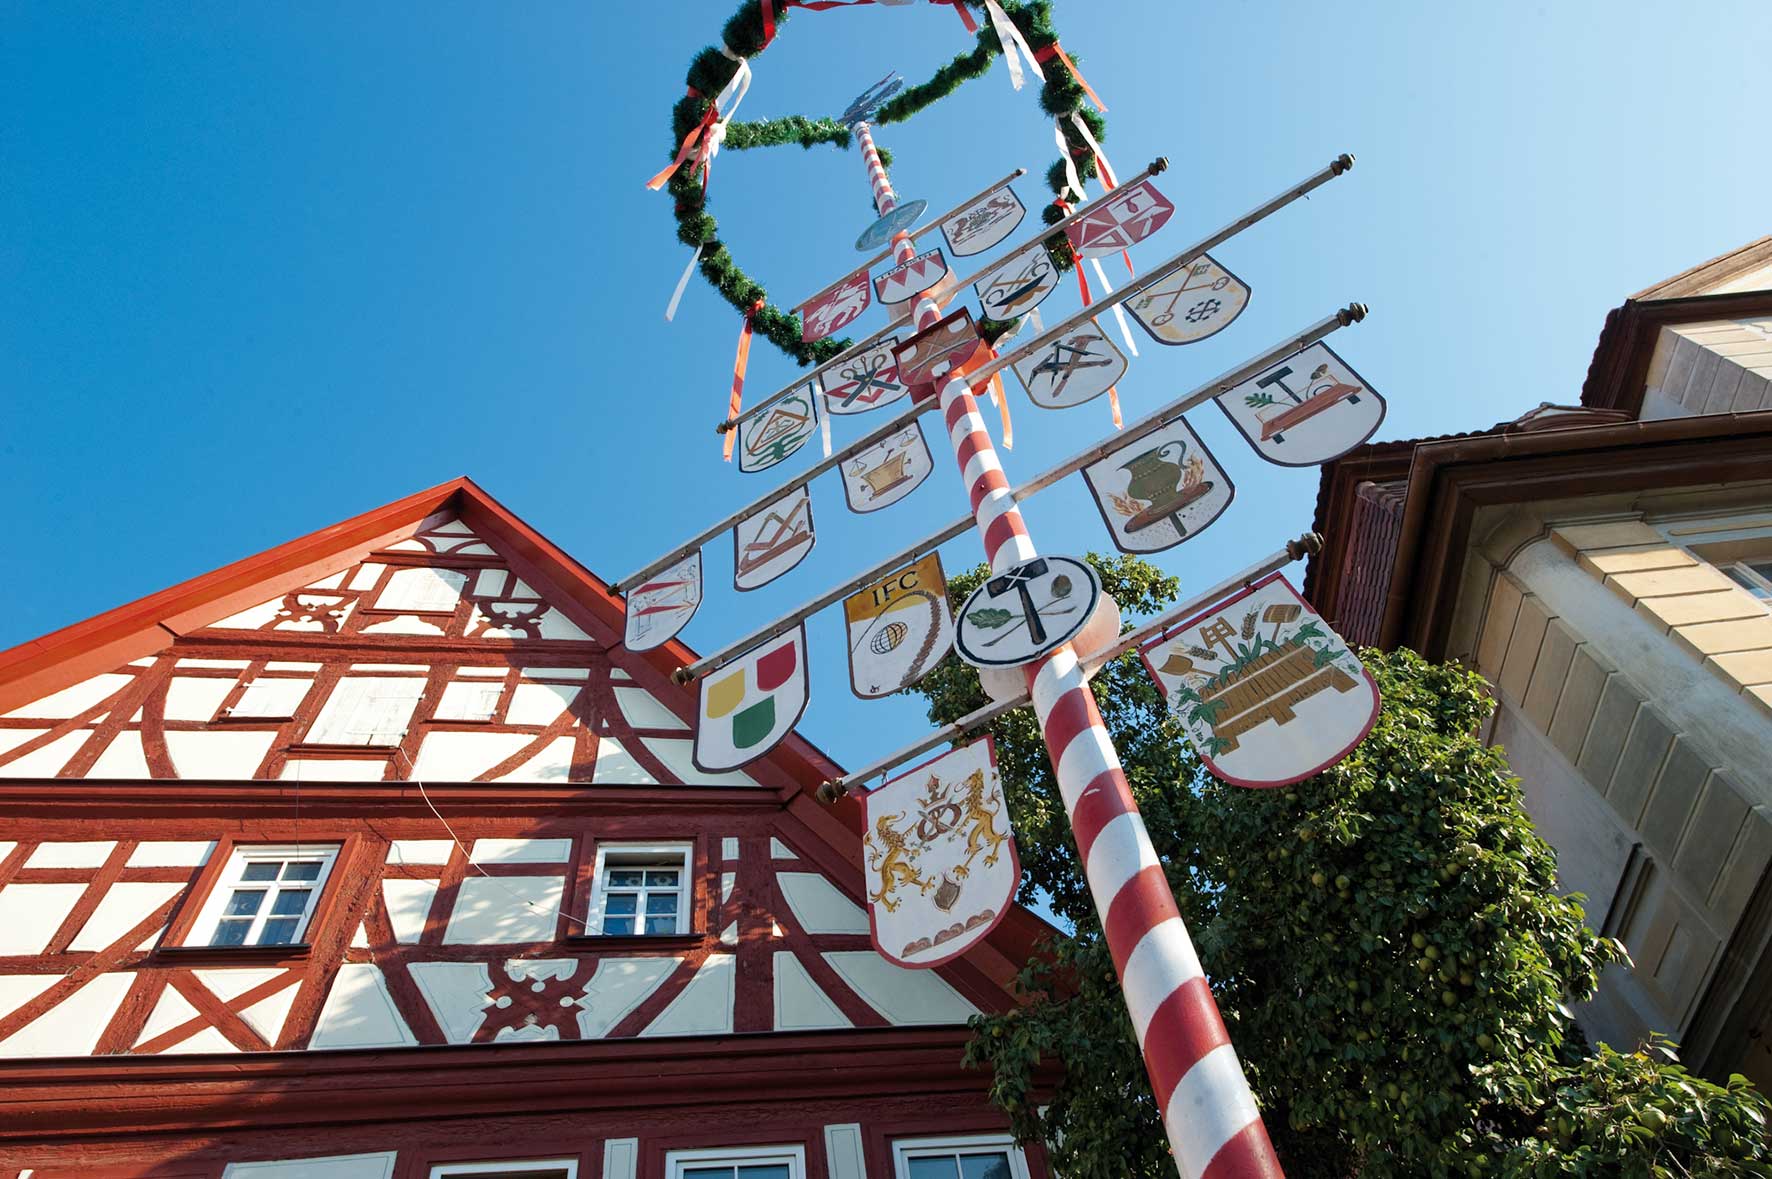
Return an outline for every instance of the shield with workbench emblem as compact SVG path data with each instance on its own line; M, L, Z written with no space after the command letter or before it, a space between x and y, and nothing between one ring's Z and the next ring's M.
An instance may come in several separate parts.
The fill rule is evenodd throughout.
M625 645L630 651L645 651L661 646L679 633L693 617L701 601L703 573L701 553L699 548L687 557L634 587L626 594Z
M904 968L930 968L954 959L980 943L1010 909L1022 875L1008 812L997 770L994 741L988 735L915 767L862 796L867 897L871 938L878 953Z

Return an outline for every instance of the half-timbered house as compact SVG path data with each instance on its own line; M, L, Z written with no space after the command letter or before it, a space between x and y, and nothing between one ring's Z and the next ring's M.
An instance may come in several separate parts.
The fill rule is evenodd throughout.
M985 1097L987 1076L960 1067L968 1016L1008 1004L1007 982L1045 927L1019 910L968 956L933 970L902 970L872 950L865 916L857 807L821 805L813 792L837 767L798 736L737 773L702 774L690 759L694 695L669 679L693 655L678 643L638 655L622 647L623 602L603 583L464 478L406 499L0 654L0 1175L304 1179L424 1179L490 1175L602 1179L1041 1179L1043 1153L1014 1146Z

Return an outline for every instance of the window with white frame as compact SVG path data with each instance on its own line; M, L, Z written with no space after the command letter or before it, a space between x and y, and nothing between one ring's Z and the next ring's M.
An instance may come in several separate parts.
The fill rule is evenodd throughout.
M894 1179L1029 1179L1029 1171L1024 1154L1008 1135L984 1135L978 1136L899 1140L894 1143Z
M308 844L300 845L252 845L235 847L186 940L186 945L220 947L276 946L301 943L340 846L336 844Z
M805 1179L806 1171L803 1147L789 1147L671 1151L666 1155L666 1179Z
M456 722L490 722L497 714L504 691L503 677L496 679L457 679L446 685L433 714L433 720Z
M322 745L397 746L405 735L427 682L422 677L358 676L342 678L336 685L309 730L304 743Z
M1772 609L1772 559L1763 558L1736 561L1721 565L1722 572Z
M511 1177L524 1177L528 1179L578 1179L578 1161L571 1159L553 1159L504 1162L459 1163L435 1165L429 1170L429 1179L507 1179Z
M689 932L690 874L691 845L684 843L661 844L603 844L598 847L594 868L594 881L585 930L589 933L614 936L683 934Z

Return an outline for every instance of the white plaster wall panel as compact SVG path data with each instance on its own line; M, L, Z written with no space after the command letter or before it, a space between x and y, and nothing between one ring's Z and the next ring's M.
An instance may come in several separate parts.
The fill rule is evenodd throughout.
M624 1138L620 1139L605 1139L602 1174L603 1179L636 1179L638 1154L638 1138Z
M733 1030L735 971L735 955L711 953L684 990L639 1034L648 1036L728 1034Z
M590 677L590 669L584 668L556 667L521 667L520 671L522 678L529 681L553 681L560 680L583 681ZM618 678L612 668L610 675L611 680Z
M86 1056L90 1054L134 979L133 973L115 972L98 975L60 1003L0 1043L0 1057Z
M17 845L16 841L8 841L0 840L0 862L2 862L10 855Z
M571 858L572 840L568 838L542 839L520 839L485 838L474 841L470 858L471 863L563 863Z
M243 1020L256 1031L274 1048L300 989L300 985L290 985L241 1010L240 1014Z
M605 736L598 738L592 781L601 785L637 785L656 784L656 780L641 768L619 739Z
M352 663L350 670L377 673L409 672L426 673L430 670L430 665L422 663L413 664L401 663L377 662L373 663Z
M476 572L473 591L475 596L493 598L506 596L505 587L510 577L509 571L501 568L486 568Z
M157 661L157 657L149 656L129 661L128 666L137 667L152 667Z
M160 1054L167 1055L213 1053L237 1053L241 1050L235 1045L221 1032L213 1027L205 1027L191 1035L161 1050Z
M76 951L99 951L111 945L152 914L157 908L183 891L187 884L175 882L119 882L113 884L106 891L92 914L71 942L68 949Z
M349 944L353 948L368 949L370 945L365 926L360 922L353 933Z
M650 729L687 730L690 726L656 699L651 693L639 688L627 687L615 687L613 691L619 707L628 724L636 728Z
M861 997L895 1025L962 1024L979 1010L932 970L900 968L871 950L826 952L822 956Z
M17 778L47 778L55 776L91 735L89 731L77 730L66 734L0 767L0 777ZM25 740L40 733L26 733Z
M736 946L738 941L737 922L731 922L720 932L719 939L724 945Z
M797 854L779 839L772 836L770 840L771 858L776 859L797 859Z
M199 1016L196 1008L175 989L169 986L162 991L134 1046L145 1044Z
M0 976L0 1017L10 1015L60 980L59 975L32 974Z
M571 770L576 741L573 736L564 736L550 742L541 751L509 773L494 780L501 782L568 782L571 778Z
M165 702L165 719L172 721L208 722L213 719L222 702L233 690L236 682L232 679L174 676L167 687Z
M865 934L869 932L869 924L865 911L846 896L827 878L815 873L780 872L775 878L796 920L804 931L815 934Z
M309 1046L314 1049L416 1046L417 1041L398 1014L379 967L365 963L347 963L341 966L325 1001Z
M116 734L102 752L85 776L96 779L147 779L152 777L145 755L141 734L136 731L124 731Z
M215 846L214 841L150 841L138 844L126 861L127 867L197 867L206 863Z
M828 1029L853 1027L852 1023L814 981L793 951L780 950L774 953L774 999L775 1029L779 1031Z
M339 571L310 584L304 588L334 590L342 588L345 571Z
M380 563L370 562L360 566L352 576L349 588L358 591L366 591L374 588L386 566Z
M647 749L664 764L678 782L686 784L757 786L756 780L741 771L712 774L703 772L695 767L692 760L692 742L687 739L678 739L646 737L641 739Z
M547 725L558 719L582 692L582 688L569 685L520 683L515 687L507 715L507 723L514 725Z
M590 637L575 624L557 609L550 609L542 618L538 629L540 638L550 640L566 640L589 641Z
M280 968L210 968L193 970L193 974L212 992L224 1001L230 1001L254 988L274 980L289 972Z
M596 972L584 988L577 1017L581 1033L585 1038L602 1038L652 993L680 966L682 959L675 957L602 958Z
M478 535L458 517L452 517L427 528L423 531L471 537Z
M382 881L384 899L396 942L414 944L420 940L438 887L438 880L388 879Z
M306 737L308 743L314 744L382 746L396 744L407 731L426 682L423 677L385 676L348 676L340 680L326 700Z
M22 718L65 719L72 718L101 703L135 681L133 676L116 673L104 673L63 689L6 713L7 717Z
M180 777L186 779L213 780L246 779L253 777L277 736L275 731L211 731L166 732L167 751Z
M297 603L305 607L322 609L332 614L337 623L341 623L351 615L357 602L339 597L305 592L296 596ZM279 631L323 633L327 627L318 618L298 619L278 621L273 629Z
M823 1132L827 1161L828 1179L867 1179L867 1171L860 1123L825 1125Z
M27 884L14 883L0 890L0 955L39 955L84 892L87 885L79 883L57 883Z
M97 868L104 864L116 845L114 841L80 841L76 842L46 842L39 845L26 860L23 866L27 868Z
M523 734L466 732L430 732L422 740L412 773L414 779L429 781L466 782L472 781L527 745L531 739Z
M292 678L260 676L249 684L238 702L229 708L227 715L234 718L277 719L288 719L293 717L313 685L314 680Z
M453 840L443 839L439 840L391 840L385 862L392 864L442 864L447 863L455 847Z
M412 964L409 968L417 986L447 1039L452 1044L468 1043L484 1020L491 982L487 963L425 962Z
M0 754L6 753L48 732L48 728L42 729L0 729Z
M538 598L542 596L520 578L513 577L509 588L506 592L508 597L519 598L525 597Z
M386 777L388 762L381 760L368 760L321 758L287 759L279 777L283 780L306 781L380 781Z
M502 681L481 679L458 679L445 686L432 714L432 720L464 722L486 722L495 718L503 693Z
M735 879L735 872L722 872L720 879L721 898L722 902L729 900L731 895Z
M495 666L475 667L465 666L457 669L455 674L459 677L470 678L497 678L501 679L506 676L509 670L508 666Z
M564 881L562 876L490 878L471 876L463 881L443 939L450 944L505 944L554 940Z
M527 1024L522 1026L512 1027L508 1026L499 1028L494 1034L493 1040L500 1043L512 1042L555 1041L561 1040L559 1029L552 1025Z
M391 619L387 619L368 624L362 628L364 634L400 634L434 636L440 636L446 633L444 628L417 615L403 614Z
M223 1171L223 1179L388 1179L392 1176L397 1153L386 1152L323 1157L293 1160L229 1163Z

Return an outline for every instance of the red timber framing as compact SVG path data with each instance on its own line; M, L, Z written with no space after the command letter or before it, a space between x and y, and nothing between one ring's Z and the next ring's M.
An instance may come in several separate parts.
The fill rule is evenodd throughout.
M622 648L623 603L598 579L462 478L0 654L0 718L0 888L50 889L63 905L29 951L1 947L0 1163L49 1176L219 1175L223 1162L398 1150L397 1176L427 1176L432 1163L583 1155L580 1176L600 1176L604 1137L638 1138L639 1176L661 1176L666 1150L750 1142L804 1145L811 1174L823 1175L823 1126L860 1124L871 1175L891 1175L891 1137L1002 1131L984 1096L989 1077L959 1069L963 1016L928 1023L878 995L843 963L871 950L865 926L836 928L791 894L816 877L858 913L863 899L859 806L818 804L812 792L839 767L798 736L729 781L684 781L656 748L687 739L694 695L668 678L695 655L679 642L639 655ZM337 855L299 945L208 949L194 923L237 846L332 846ZM691 906L685 934L588 936L584 927L599 844L688 844ZM331 745L309 739L340 679L422 678L404 733L384 744ZM999 1010L1010 1002L1007 985L1047 927L1019 909L974 954L932 973L966 1009ZM327 1012L342 979L373 977L403 1047L352 1047ZM500 734L512 751L467 775L415 774L430 738L456 734ZM461 598L438 610L377 608L397 571L422 567L463 573ZM7 1058L6 1041L107 986L115 1000L71 1022L70 1052ZM184 752L191 734L253 734L264 749L236 776L194 774ZM673 1032L672 1005L729 959L725 1022L707 1032ZM497 704L482 721L434 716L462 668L491 668ZM232 716L254 683L295 677L310 685L288 715ZM836 1028L808 1031L784 1005L785 968L823 997ZM619 970L657 977L619 1011L600 1010L599 973ZM27 706L98 677L115 677L68 716L32 717ZM442 1007L426 978L485 978L467 1009ZM60 741L74 751L49 775L7 769ZM146 773L118 777L113 747L138 739ZM611 741L632 761L627 776L599 781ZM554 718L517 715L548 691L567 702ZM571 751L537 775L522 768L564 739ZM617 701L639 691L656 703L642 718ZM313 767L342 761L366 780L340 780Z

